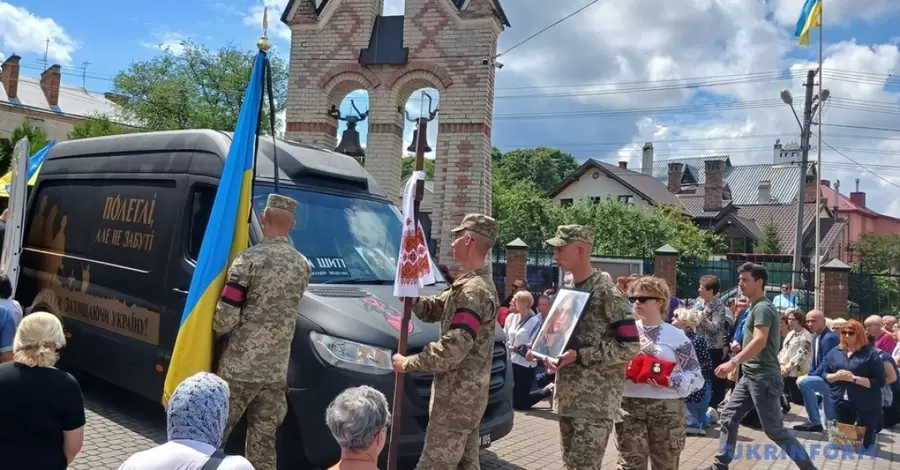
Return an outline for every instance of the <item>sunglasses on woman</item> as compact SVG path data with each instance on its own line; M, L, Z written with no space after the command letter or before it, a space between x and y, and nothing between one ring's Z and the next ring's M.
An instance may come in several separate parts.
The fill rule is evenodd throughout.
M841 333L844 336L855 336L855 331L849 330L842 330Z
M651 300L663 300L658 297L652 296L634 296L632 297L628 297L629 302L634 303L646 303Z

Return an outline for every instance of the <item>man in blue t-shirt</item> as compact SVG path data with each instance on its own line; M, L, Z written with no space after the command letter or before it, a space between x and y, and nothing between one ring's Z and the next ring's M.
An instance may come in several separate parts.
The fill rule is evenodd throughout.
M9 309L3 306L0 306L0 363L9 361L13 359L13 345L16 329L16 323L12 313Z

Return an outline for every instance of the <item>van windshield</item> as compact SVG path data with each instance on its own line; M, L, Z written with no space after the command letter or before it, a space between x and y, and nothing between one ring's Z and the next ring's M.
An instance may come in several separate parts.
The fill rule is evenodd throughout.
M278 192L298 201L296 224L288 236L294 247L308 258L312 265L311 283L394 284L402 230L402 215L396 207L387 202L329 194L291 187L281 186ZM274 191L272 187L259 184L255 187L253 202L255 210L260 214L265 207L268 195ZM432 269L438 282L446 282L440 274L435 263L431 260Z

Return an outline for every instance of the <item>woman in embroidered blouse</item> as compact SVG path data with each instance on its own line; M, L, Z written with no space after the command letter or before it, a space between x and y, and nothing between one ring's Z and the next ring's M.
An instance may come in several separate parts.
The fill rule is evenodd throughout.
M708 409L712 394L713 360L704 335L698 332L704 313L694 308L681 308L674 311L672 325L683 330L693 346L701 367L701 372L705 383L704 387L692 393L685 398L686 410L686 434L691 435L706 435L706 430L717 418L714 409L711 413Z
M834 401L838 422L866 427L862 445L866 448L874 445L878 426L882 411L882 388L886 382L885 372L881 357L876 349L870 345L863 325L852 319L842 326L840 345L829 352L825 357L825 366L820 368L822 376L828 383L831 397Z
M805 318L798 308L790 308L785 312L784 317L787 322L788 330L778 357L782 375L784 379L785 393L792 403L803 406L804 402L797 385L797 378L808 373L812 359L812 336L805 328Z
M619 454L617 464L619 470L645 470L649 458L653 468L678 468L680 456L685 444L685 408L683 399L693 392L704 388L701 367L692 344L683 331L663 321L663 315L667 314L670 295L666 281L651 275L634 280L629 286L629 301L633 304L640 338L641 353L663 363L675 364L668 378L668 384L649 378L640 384L626 379L620 415L615 424L616 446Z

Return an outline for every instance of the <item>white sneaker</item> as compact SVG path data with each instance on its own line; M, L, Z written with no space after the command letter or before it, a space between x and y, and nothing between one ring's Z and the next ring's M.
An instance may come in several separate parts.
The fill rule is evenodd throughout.
M707 409L707 413L709 414L712 419L712 424L718 423L720 418L719 414L717 410L711 407Z
M685 430L686 435L690 436L694 436L698 435L701 431L700 429L691 427L687 427Z
M544 391L547 392L551 393L551 394L555 392L555 383L551 383L544 387Z

